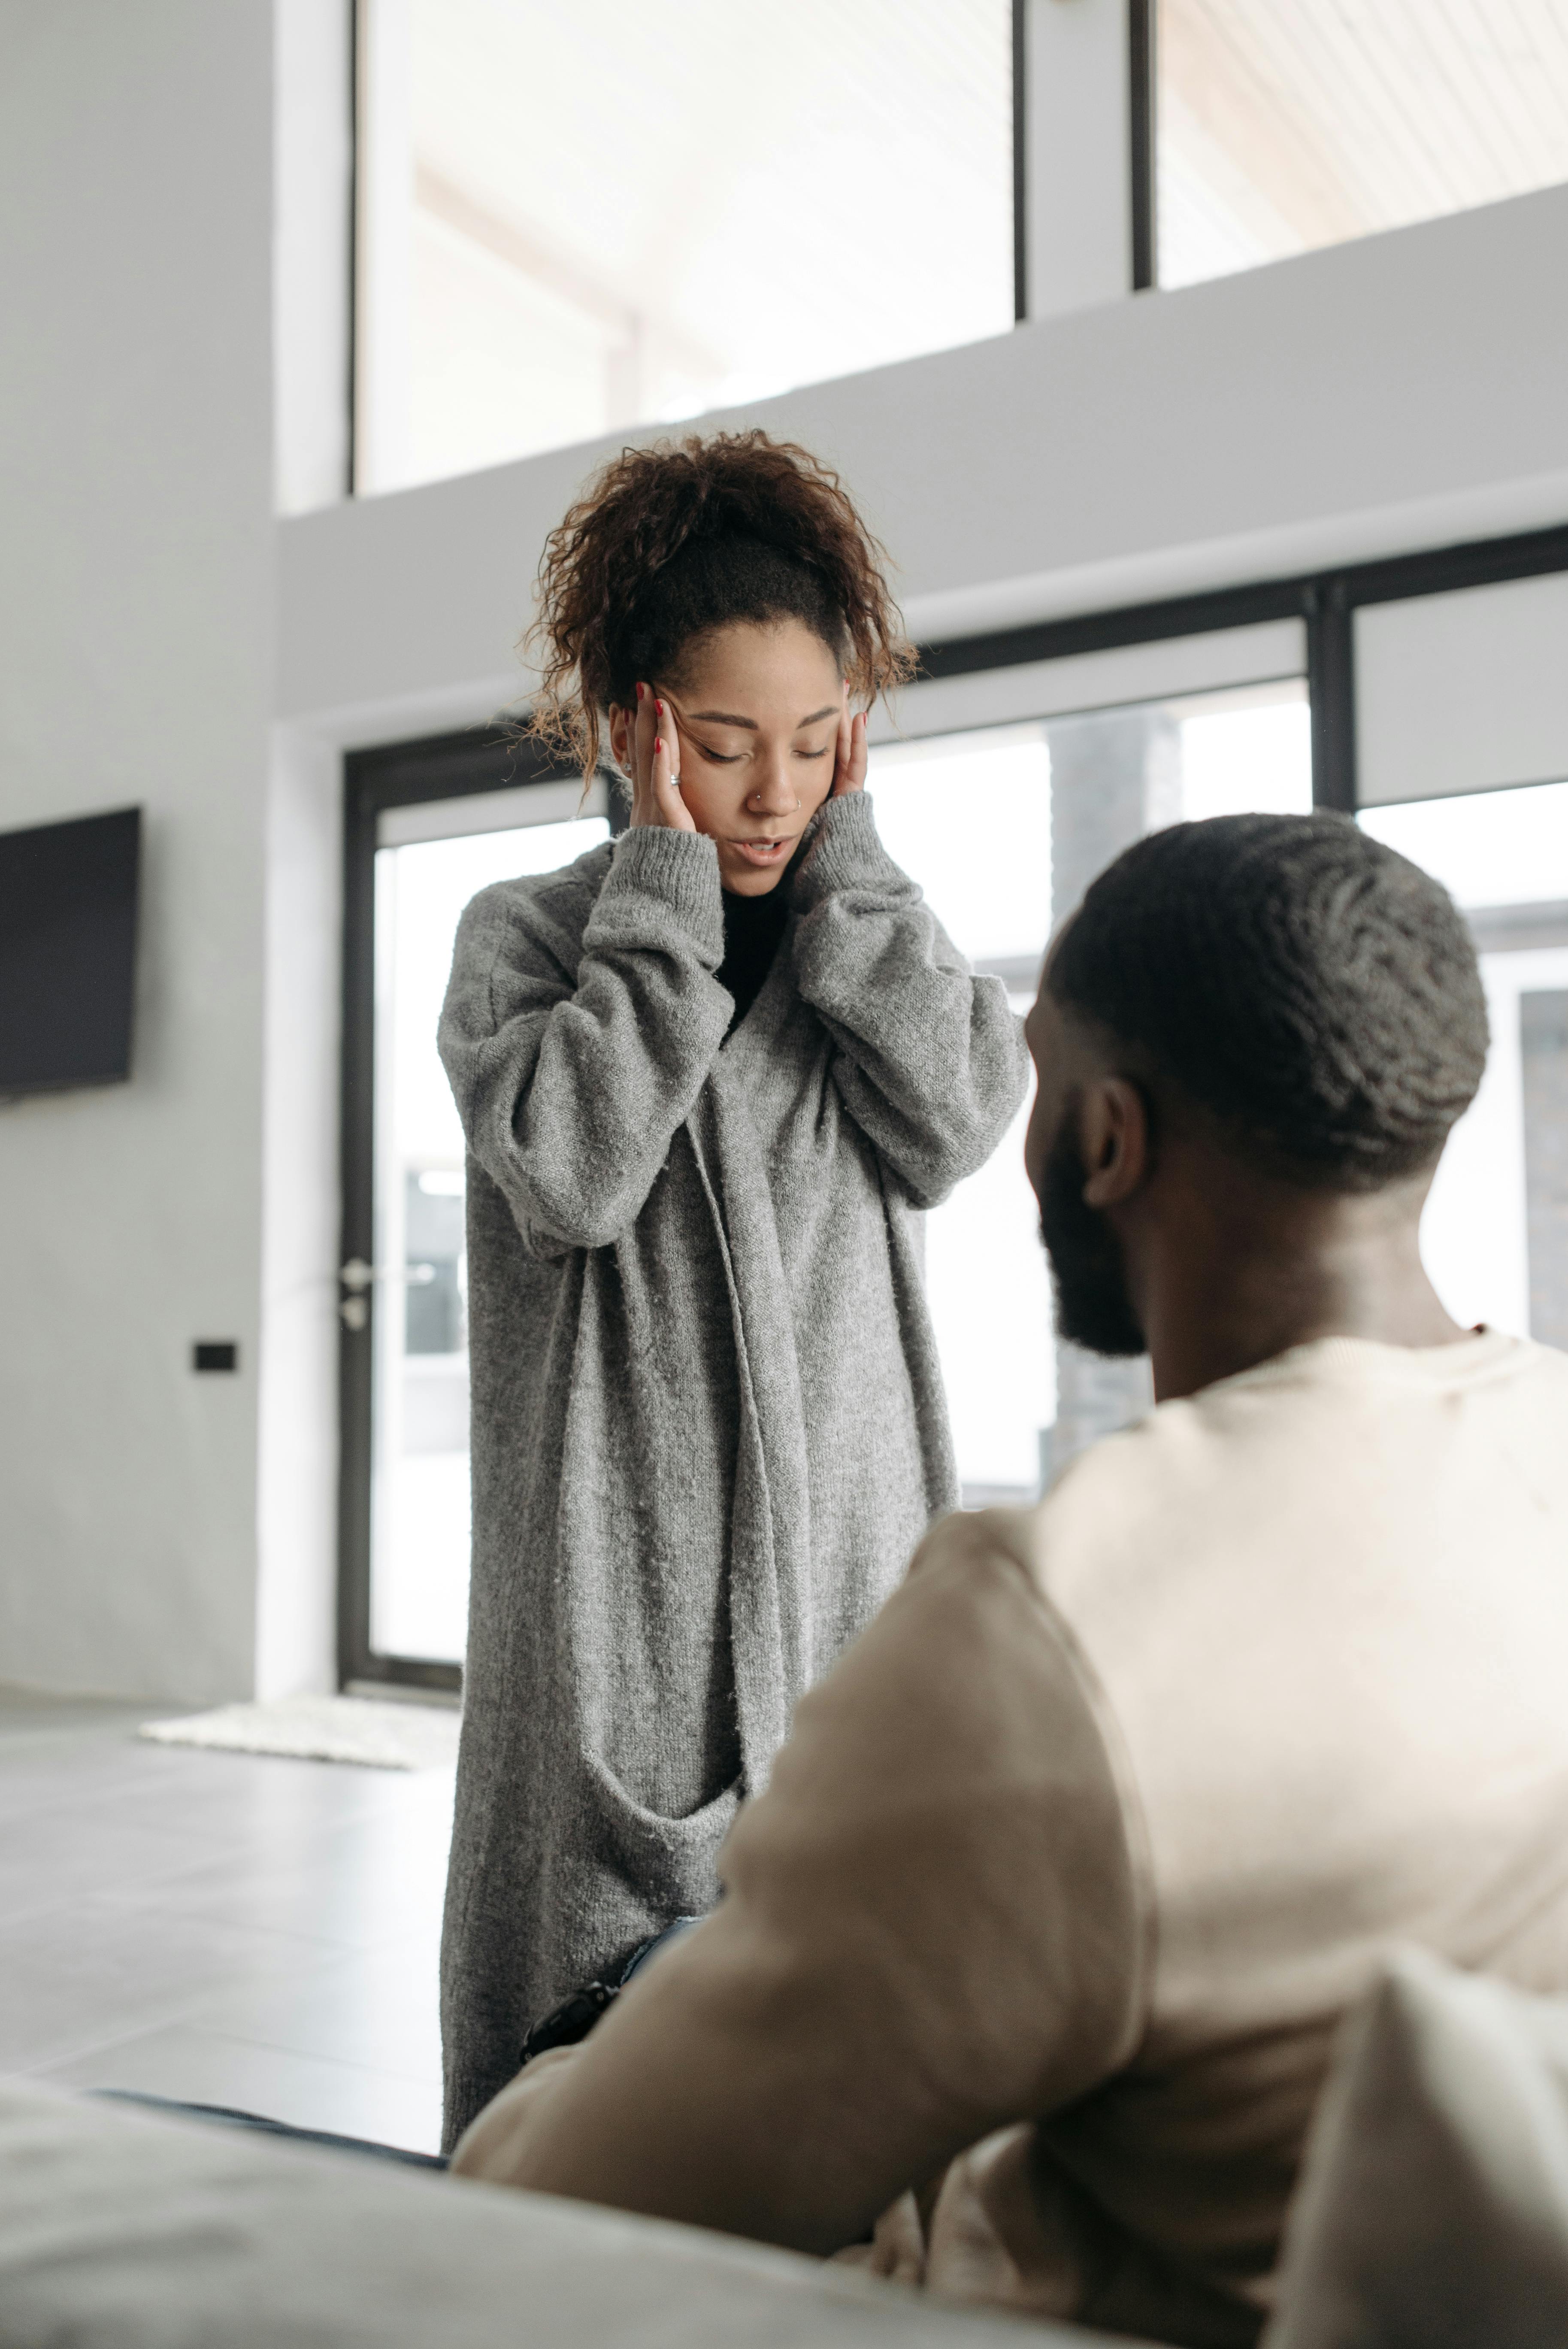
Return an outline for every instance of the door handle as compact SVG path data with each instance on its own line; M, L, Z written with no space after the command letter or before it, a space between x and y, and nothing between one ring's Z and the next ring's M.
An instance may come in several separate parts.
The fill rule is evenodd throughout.
M376 1267L356 1257L340 1267L339 1280L348 1293L339 1300L339 1310L345 1326L352 1331L363 1330L368 1323L368 1291L377 1283L412 1288L429 1286L437 1279L437 1266L428 1262L411 1262L401 1268Z

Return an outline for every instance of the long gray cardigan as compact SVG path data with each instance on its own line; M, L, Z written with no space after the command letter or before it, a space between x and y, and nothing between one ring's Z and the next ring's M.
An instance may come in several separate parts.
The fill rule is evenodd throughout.
M1026 1080L1021 1031L998 981L975 978L877 837L869 794L831 800L812 823L777 959L757 1000L727 1040L733 999L716 979L725 941L717 851L705 835L639 827L557 873L490 886L463 916L438 1040L468 1137L474 1539L465 1710L442 1961L448 2141L513 2074L529 2023L678 1914L704 1912L717 1897L715 1857L741 1795L761 1788L796 1701L877 1611L931 1521L956 1501L950 1435L917 1255L916 1217L987 1159L1016 1110Z

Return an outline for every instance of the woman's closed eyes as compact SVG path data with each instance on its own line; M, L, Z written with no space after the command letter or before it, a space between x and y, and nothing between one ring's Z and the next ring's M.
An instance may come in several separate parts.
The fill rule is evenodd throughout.
M709 762L717 765L728 765L741 762L747 753L726 754L701 741L695 736L688 734L684 739ZM797 749L793 753L799 759L815 761L826 758L830 746L824 745L813 750Z

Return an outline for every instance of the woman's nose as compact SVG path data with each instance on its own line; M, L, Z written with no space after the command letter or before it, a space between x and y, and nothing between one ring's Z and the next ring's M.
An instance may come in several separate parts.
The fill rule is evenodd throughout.
M799 803L799 796L787 763L787 752L766 758L754 785L750 803L758 813L785 814L792 812Z

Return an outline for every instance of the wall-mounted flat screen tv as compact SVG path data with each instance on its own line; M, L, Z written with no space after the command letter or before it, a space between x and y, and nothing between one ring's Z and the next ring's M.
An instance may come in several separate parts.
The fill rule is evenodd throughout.
M0 1098L127 1080L130 1071L141 826L139 808L0 833Z

